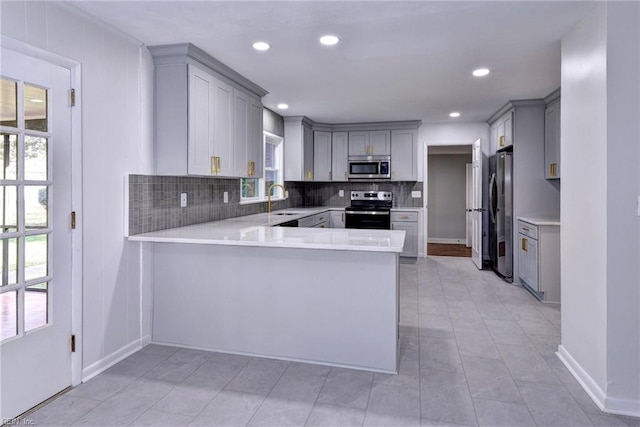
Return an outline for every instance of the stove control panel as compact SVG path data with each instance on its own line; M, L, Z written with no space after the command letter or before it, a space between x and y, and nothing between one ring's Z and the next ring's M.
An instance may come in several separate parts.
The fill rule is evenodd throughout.
M366 201L392 201L392 192L386 191L351 191L351 201L357 200Z

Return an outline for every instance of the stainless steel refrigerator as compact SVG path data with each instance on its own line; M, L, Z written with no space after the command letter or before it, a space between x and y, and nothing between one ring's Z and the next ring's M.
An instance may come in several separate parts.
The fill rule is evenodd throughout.
M496 156L496 171L491 177L489 199L492 225L491 248L493 269L507 280L512 282L513 276L513 186L512 181L513 161L512 152L499 152Z

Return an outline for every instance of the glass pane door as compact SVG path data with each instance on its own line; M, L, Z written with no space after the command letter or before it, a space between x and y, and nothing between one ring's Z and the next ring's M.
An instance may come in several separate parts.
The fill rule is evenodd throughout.
M50 317L50 248L51 223L48 203L52 184L50 177L48 90L31 83L0 78L0 163L2 167L0 183L0 287L1 323L0 337L2 341L23 335L35 329L48 324Z

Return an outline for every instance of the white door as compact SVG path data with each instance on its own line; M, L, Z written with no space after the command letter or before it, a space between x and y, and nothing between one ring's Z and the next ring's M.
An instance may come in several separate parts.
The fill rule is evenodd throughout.
M2 307L0 353L0 419L11 419L71 385L71 247L70 211L71 207L71 147L70 70L3 48L1 54L0 131L2 142L0 146L0 212L2 223L0 238L0 303Z
M483 259L482 250L482 227L483 221L482 198L482 190L483 186L482 179L482 160L481 139L479 139L472 144L472 180L473 198L472 239L471 245L472 251L472 259L478 268L482 270L482 263Z
M473 206L473 165L470 163L466 163L466 174L465 178L466 188L465 208L466 232L466 247L472 247L473 225L473 219L474 215Z

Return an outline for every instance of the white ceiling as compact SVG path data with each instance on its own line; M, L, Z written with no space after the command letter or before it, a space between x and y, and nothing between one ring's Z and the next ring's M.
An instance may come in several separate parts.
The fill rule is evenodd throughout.
M569 1L490 2L480 1L257 1L78 1L71 4L149 45L191 42L271 93L262 98L265 106L284 115L306 115L315 121L333 123L420 119L427 123L462 121L485 121L508 100L542 98L560 86L560 40L593 6L595 2ZM341 41L336 47L323 47L318 42L319 36L329 33L338 35ZM482 66L492 69L491 75L481 79L471 76L471 70ZM268 41L273 47L267 52L254 51L250 45L258 40ZM285 112L275 109L278 102L286 102L291 107ZM454 109L462 114L457 120L447 116Z

